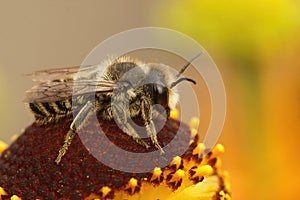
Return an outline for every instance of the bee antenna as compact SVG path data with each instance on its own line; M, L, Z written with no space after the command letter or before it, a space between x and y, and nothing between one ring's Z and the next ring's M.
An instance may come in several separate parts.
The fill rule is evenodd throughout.
M204 53L202 51L197 54L192 58L181 68L179 72L176 76L177 79L186 69L193 61L201 55Z
M192 84L196 84L196 81L192 79L184 77L182 78L181 78L175 81L171 84L171 88L175 87L176 85L183 81L188 81L194 83Z

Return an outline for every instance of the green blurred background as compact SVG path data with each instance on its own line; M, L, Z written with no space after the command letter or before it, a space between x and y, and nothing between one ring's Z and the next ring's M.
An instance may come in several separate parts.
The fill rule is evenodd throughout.
M223 168L230 172L233 199L299 199L300 176L298 170L300 162L297 155L299 139L300 95L300 2L295 0L269 0L261 1L255 0L247 2L235 0L222 0L150 1L131 0L123 3L117 0L107 1L88 0L90 1L69 0L60 2L47 0L11 1L0 0L0 86L1 90L0 107L1 139L9 143L9 138L14 134L20 134L22 130L34 120L22 102L25 90L33 86L31 80L23 75L36 70L56 67L78 65L96 45L111 35L131 28L147 26L157 26L169 28L185 33L197 40L210 54L218 66L223 76L227 93L228 103L227 119L220 141L227 148L223 160Z

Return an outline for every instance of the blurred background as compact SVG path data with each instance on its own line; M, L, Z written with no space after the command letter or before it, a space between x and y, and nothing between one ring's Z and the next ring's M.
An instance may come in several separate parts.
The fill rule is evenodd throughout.
M207 50L218 66L225 82L228 101L228 110L224 129L219 142L225 145L226 152L223 158L223 168L230 172L233 199L299 199L300 176L298 171L300 162L297 155L300 138L299 130L300 108L300 2L296 0L253 0L248 2L236 0L225 0L147 1L132 0L125 3L116 0L106 1L91 0L87 1L72 0L60 1L41 0L11 1L0 0L0 126L0 139L10 144L11 135L18 134L34 120L22 101L25 91L33 85L29 77L24 75L36 70L66 66L79 65L91 50L102 41L112 35L131 28L149 26L157 26L174 29L193 37Z

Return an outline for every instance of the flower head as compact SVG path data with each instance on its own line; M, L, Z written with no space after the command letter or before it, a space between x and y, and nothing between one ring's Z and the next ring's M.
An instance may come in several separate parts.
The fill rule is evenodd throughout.
M128 135L123 133L114 122L89 120L84 129L84 137L75 137L67 153L58 166L54 161L58 150L72 120L71 118L45 126L39 126L35 123L28 127L23 134L2 153L0 159L0 194L1 198L23 199L76 199L183 199L230 199L229 190L229 185L226 179L227 175L220 170L220 160L219 156L224 150L223 145L217 145L211 152L204 156L202 154L205 149L205 145L198 142L198 136L191 132L189 127L174 119L168 119L164 127L157 135L159 141L164 147L172 140L177 133L179 126L183 126L182 132L191 141L189 146L183 155L174 156L168 165L163 167L156 166L152 171L141 173L132 173L120 171L103 164L93 157L83 144L80 138L86 142L90 142L92 146L105 145L105 141L98 141L94 134L100 134L96 130L99 122L103 131L110 141L124 150L134 152L148 152L156 150L154 146L148 149L136 144ZM122 161L126 162L127 158L117 157L110 162ZM177 148L183 148L184 140L181 145L179 141ZM141 167L144 163L137 161L137 165ZM144 139L150 144L150 139Z

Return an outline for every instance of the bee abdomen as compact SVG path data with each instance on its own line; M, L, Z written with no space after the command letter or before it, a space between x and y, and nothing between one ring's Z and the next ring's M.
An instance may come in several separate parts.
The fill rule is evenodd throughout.
M40 124L46 124L57 121L62 118L67 116L71 112L72 108L72 106L70 100L64 100L66 101L52 102L45 102L33 103L29 103L29 107L33 114L34 114L36 121L37 122Z
M39 103L29 103L29 107L33 113L35 117L42 118L42 117L46 117L46 113L42 110L38 104Z

